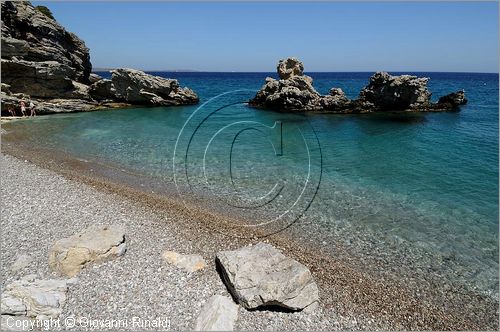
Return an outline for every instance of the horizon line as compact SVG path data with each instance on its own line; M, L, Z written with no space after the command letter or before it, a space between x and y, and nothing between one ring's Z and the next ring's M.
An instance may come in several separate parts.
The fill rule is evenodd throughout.
M304 71L304 74L311 73L364 73L387 72L391 72L402 73L406 72L413 73L459 73L482 74L500 74L500 72L478 71L443 71L409 70L371 70L369 71ZM216 71L204 70L182 69L141 69L133 68L139 70L146 72L151 72L194 73L267 73L265 74L273 73L277 73L274 71ZM129 67L97 67L92 69L92 72L103 72L110 71L115 69L124 68L131 68Z

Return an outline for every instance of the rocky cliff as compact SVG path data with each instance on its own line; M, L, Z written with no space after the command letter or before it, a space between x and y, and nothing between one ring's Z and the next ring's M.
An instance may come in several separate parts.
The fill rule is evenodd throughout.
M353 100L349 99L340 88L332 88L328 95L322 95L313 88L313 78L303 74L304 66L297 58L288 58L279 61L277 71L280 79L266 78L266 82L254 98L249 101L249 106L272 109L282 111L309 111L339 113L362 113L392 111L450 111L456 109L467 102L464 92L460 91L441 97L437 103L430 102L431 93L427 87L428 78L421 78L409 75L393 76L383 72L377 72L371 77L367 86L361 90L358 98Z
M124 104L159 105L167 106L172 105L193 104L198 102L198 97L192 90L180 87L177 81L152 76L140 71L124 69L115 71L120 74L110 83L91 73L92 68L89 51L84 42L73 33L69 32L45 12L38 10L27 1L19 2L4 1L1 5L2 14L1 49L2 111L10 107L17 109L21 100L33 100L38 113L85 111L114 106L124 106ZM109 90L103 88L109 85Z

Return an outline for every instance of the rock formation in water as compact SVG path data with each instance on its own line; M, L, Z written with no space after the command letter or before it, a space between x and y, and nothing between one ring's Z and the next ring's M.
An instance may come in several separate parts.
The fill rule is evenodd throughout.
M421 78L409 75L393 76L384 72L377 72L371 77L368 85L362 89L357 99L351 101L340 88L332 88L328 95L322 95L313 88L313 78L303 74L304 66L297 58L287 58L278 62L277 70L280 80L268 77L265 84L253 99L249 100L249 105L254 107L265 108L282 111L309 111L339 113L363 113L389 111L448 111L456 109L467 102L464 91L459 91L440 98L436 104L430 101L431 94L427 87L428 78Z
M17 110L21 100L34 102L37 112L42 113L85 111L128 104L159 105L177 105L198 103L198 97L192 90L180 87L177 81L152 76L138 70L120 69L113 72L113 78L111 83L92 73L89 50L83 41L74 34L66 30L45 12L39 11L27 1L19 2L4 1L1 5L2 15L1 46L2 112L11 107Z

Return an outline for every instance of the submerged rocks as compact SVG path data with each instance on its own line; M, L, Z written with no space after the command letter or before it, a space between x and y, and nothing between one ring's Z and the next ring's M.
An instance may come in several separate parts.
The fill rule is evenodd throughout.
M216 260L226 285L236 300L244 307L248 309L270 306L278 306L290 310L301 310L319 301L318 288L310 272L305 266L294 260L285 256L279 250L268 244L258 243L257 245L245 247L235 251L225 251L217 253Z
M213 295L202 308L196 322L194 330L197 331L233 331L235 323L238 317L238 310L239 308L230 298L220 295Z
M303 64L295 58L290 58L279 61L277 69L280 80L276 80L272 78L266 78L266 83L248 104L253 107L265 108L282 111L307 111L341 113L362 113L392 111L442 111L455 110L459 106L465 104L466 101L463 90L440 98L436 104L430 100L431 94L427 87L429 78L421 78L410 75L393 76L385 72L377 72L371 77L367 86L361 90L358 99L349 100L340 88L331 88L329 95L320 95L312 85L313 79L303 74Z
M177 80L164 78L147 74L138 70L122 68L111 71L112 75L111 80L100 80L91 85L90 92L91 96L98 99L110 99L135 104L144 104L164 106L177 105L194 104L198 103L199 99L197 95L190 89L180 87Z
M52 269L63 275L72 277L79 273L79 271L87 265L94 262L100 262L116 258L124 254L126 250L125 236L123 230L120 226L92 226L73 236L57 241L52 248L49 254L49 264Z

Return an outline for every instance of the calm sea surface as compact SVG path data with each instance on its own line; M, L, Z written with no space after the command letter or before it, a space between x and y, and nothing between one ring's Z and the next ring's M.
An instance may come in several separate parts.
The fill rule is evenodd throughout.
M309 208L295 225L302 232L311 232L308 237L329 245L340 239L347 248L370 252L397 252L403 250L416 259L407 261L410 270L424 268L434 273L456 279L471 288L492 295L498 294L498 115L498 74L417 73L431 78L429 86L435 100L440 96L464 88L469 102L460 112L401 115L334 115L324 114L292 115L249 108L244 104L263 84L266 76L276 76L270 73L161 73L154 74L179 79L181 86L188 86L197 92L201 99L200 105L168 108L138 108L87 113L52 115L12 123L12 127L29 133L33 144L64 151L81 159L106 160L140 174L172 183L175 165L178 181L218 194L235 195L254 204L247 212L266 204L269 213L278 217L292 206L297 209L290 216ZM352 99L367 82L371 73L309 73L318 92L325 93L332 87L341 87ZM281 200L279 204L269 203L272 199ZM295 205L297 196L303 199Z

